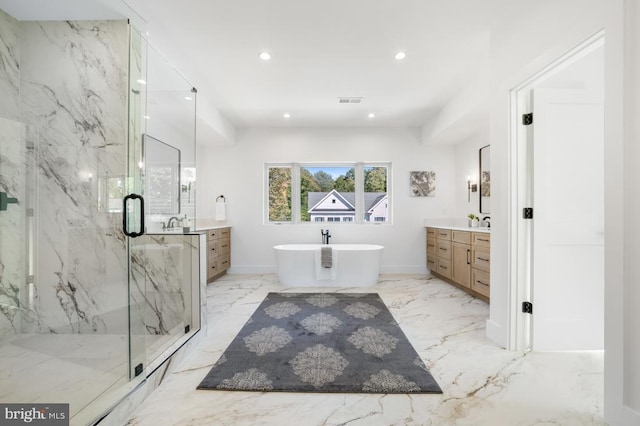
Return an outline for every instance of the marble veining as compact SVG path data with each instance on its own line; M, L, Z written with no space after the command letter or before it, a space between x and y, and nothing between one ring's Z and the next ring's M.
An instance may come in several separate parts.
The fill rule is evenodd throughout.
M17 120L19 118L20 62L19 27L19 22L1 10L0 11L0 95L0 117Z
M127 421L127 425L276 425L285 424L308 425L520 425L549 424L576 425L602 425L603 383L603 354L599 352L573 353L524 353L507 351L496 346L485 338L485 322L488 317L488 305L436 278L413 275L383 275L375 288L442 388L443 395L382 395L201 391L195 388L269 291L301 291L295 288L282 288L274 275L239 275L227 274L207 287L209 334ZM303 288L307 292L324 291L352 292L373 290L346 288Z
M25 151L25 126L19 122L19 88L20 84L19 49L19 22L0 10L0 185L0 191L5 192L9 197L17 198L20 204L10 204L7 209L1 213L0 228L0 341L20 333L23 290L25 279L25 266L23 256L25 245L20 231L24 228L24 213L25 175L24 171Z
M20 204L9 204L7 210L2 212L2 219L0 223L0 340L20 332L21 326L21 317L20 313L25 311L25 307L22 301L25 278L25 265L23 255L26 246L20 230L24 229L25 221L24 213L25 175L23 167L25 154L24 133L24 126L17 121L0 117L0 191L6 192L9 197L17 198Z
M192 317L191 305L192 301L192 291L198 291L199 276L192 271L193 262L199 262L199 235L145 235L133 241L131 251L131 261L133 273L131 300L132 318L135 322L133 332L139 336L145 336L146 363L152 361L173 341L184 334L184 327L188 324L192 330L196 325L191 321Z
M28 191L34 195L32 207L38 237L34 248L36 269L34 275L34 315L24 319L21 332L90 333L122 333L127 329L124 321L109 323L104 314L125 307L127 303L127 260L120 213L106 211L99 203L102 176L124 176L126 171L126 122L128 54L128 27L126 21L98 21L76 22L20 22L21 62L21 120L36 129L32 138L34 162L37 173Z

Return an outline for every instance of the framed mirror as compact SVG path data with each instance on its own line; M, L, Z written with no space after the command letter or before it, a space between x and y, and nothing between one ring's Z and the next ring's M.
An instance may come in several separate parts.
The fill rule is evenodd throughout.
M180 167L181 155L180 150L174 147L144 133L143 139L144 176L145 184L145 197L147 213L152 214L168 214L177 215L180 211Z
M482 147L479 151L479 212L485 214L489 214L491 209L490 204L491 187L490 170L490 145Z

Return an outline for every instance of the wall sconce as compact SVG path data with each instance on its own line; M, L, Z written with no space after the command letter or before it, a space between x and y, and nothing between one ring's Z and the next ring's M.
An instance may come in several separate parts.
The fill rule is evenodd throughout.
M471 192L477 192L478 188L478 185L476 184L472 184L470 176L467 176L467 180L468 198L468 202L470 202L470 196Z

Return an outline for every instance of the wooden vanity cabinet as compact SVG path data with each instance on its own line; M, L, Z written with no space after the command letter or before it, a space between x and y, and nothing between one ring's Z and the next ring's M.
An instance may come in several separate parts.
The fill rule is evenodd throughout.
M427 230L427 267L437 276L467 291L473 295L482 299L488 301L490 293L490 234L486 232L477 232L443 228L429 228Z
M230 228L219 228L207 230L207 282L212 281L226 272L230 265Z
M451 252L452 248L451 243L451 235L449 230L436 229L436 239L437 265L436 269L437 273L446 278L451 278L452 274L452 256Z
M436 237L436 232L435 228L427 228L426 251L427 256L426 260L428 269L435 271L437 268L437 260Z
M470 288L471 280L471 232L455 230L452 230L452 274L451 279L455 282L466 288Z
M476 292L484 296L488 299L490 295L490 243L491 235L488 233L480 233L474 232L472 236L472 274L471 289Z

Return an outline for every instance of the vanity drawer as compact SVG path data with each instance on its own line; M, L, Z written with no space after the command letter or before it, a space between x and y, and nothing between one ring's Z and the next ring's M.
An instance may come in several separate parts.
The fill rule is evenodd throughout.
M471 289L480 294L486 297L490 297L490 273L476 269L472 269L472 274Z
M219 231L218 229L211 229L207 231L207 239L210 240L216 239L218 237Z
M471 244L471 232L465 231L452 230L451 233L451 241L466 244Z
M427 259L427 267L430 271L435 272L437 272L437 265L436 258L434 257L428 256Z
M477 268L490 273L490 253L488 249L484 248L480 248L472 247L472 268Z
M230 264L230 258L229 254L228 254L220 256L217 260L217 272L219 273L225 271L229 268Z
M451 278L451 265L450 260L439 258L437 260L437 273L444 277L449 278Z
M218 237L221 238L229 238L230 236L230 228L222 228L218 230Z
M208 260L207 281L208 281L217 274L218 274L219 269L218 268L218 262L216 258L214 258Z
M436 235L439 240L451 240L451 230L447 229L443 229L437 228L436 231Z
M491 235L488 233L479 233L475 232L473 233L472 234L472 245L480 247L490 247L490 239Z
M431 227L425 229L427 229L427 239L431 238L435 239L437 234L436 233L436 228L429 228Z
M218 255L220 256L231 253L230 252L230 239L228 238L221 238L217 240L217 245Z
M436 246L437 250L437 254L438 258L440 258L450 260L451 258L451 241L449 241L437 240Z
M209 240L207 243L207 259L215 258L216 257L218 252L217 245L217 241L215 240Z
M429 238L428 236L426 246L427 255L435 258L437 256L436 239L434 238Z

